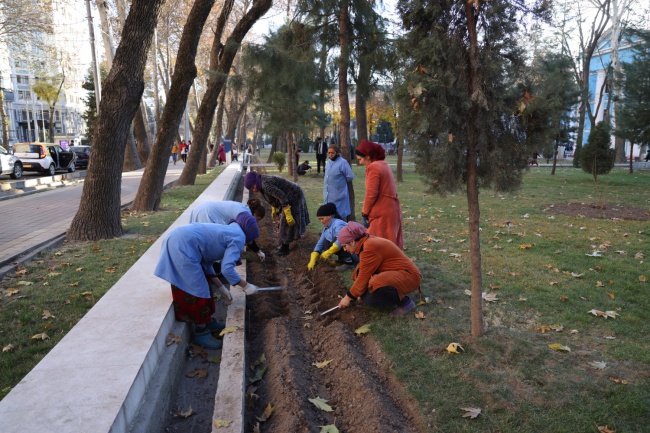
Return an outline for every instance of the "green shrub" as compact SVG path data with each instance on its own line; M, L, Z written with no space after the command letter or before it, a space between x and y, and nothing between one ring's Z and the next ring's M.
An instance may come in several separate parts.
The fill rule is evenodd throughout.
M614 166L615 158L616 155L615 150L610 147L610 130L609 125L600 121L590 133L587 144L582 150L581 157L581 165L584 172L591 173L596 183L598 175L609 173Z
M283 169L286 162L286 158L284 153L276 151L273 155L273 161L276 165L280 173Z

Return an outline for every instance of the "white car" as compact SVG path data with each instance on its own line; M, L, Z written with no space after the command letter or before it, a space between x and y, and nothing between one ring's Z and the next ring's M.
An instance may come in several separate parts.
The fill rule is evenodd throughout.
M66 170L73 173L76 169L75 165L76 155L74 151L64 150L58 145L50 143L16 143L13 152L16 157L20 158L22 165L24 171L34 171L45 172L54 177L57 170Z
M9 175L13 179L21 179L23 172L23 168L22 163L19 158L9 153L4 147L0 146L0 175Z

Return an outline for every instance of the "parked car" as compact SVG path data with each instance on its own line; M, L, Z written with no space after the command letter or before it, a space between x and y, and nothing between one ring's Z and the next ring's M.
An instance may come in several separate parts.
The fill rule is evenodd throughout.
M19 158L14 155L10 154L4 147L0 146L0 175L9 175L13 179L21 179L23 172L23 168L22 163Z
M73 173L76 169L75 163L76 159L76 152L63 150L59 145L48 143L17 143L14 147L13 154L21 160L24 171L36 171L48 173L53 176L57 170L66 170Z
M75 164L78 169L87 168L88 166L90 155L90 146L82 145L77 146L71 146L68 150L74 151L76 155L76 159Z

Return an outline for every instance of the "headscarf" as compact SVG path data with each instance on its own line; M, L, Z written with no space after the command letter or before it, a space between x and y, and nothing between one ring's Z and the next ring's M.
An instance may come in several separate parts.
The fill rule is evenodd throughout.
M318 208L317 212L317 216L333 216L337 214L336 204L332 203L326 203Z
M260 237L260 232L259 227L255 218L250 213L246 212L241 212L236 216L235 222L240 226L243 231L245 235L247 244L255 240Z
M351 221L339 231L338 238L338 242L341 244L347 244L351 242L359 239L367 235L366 230L363 225L353 221Z
M258 191L261 191L262 187L262 180L260 175L253 171L252 171L248 173L247 173L244 179L244 187L250 190L253 186L256 186Z
M373 161L385 159L385 152L384 148L380 145L374 142L364 139L363 139L357 148L355 152L358 156L369 157Z

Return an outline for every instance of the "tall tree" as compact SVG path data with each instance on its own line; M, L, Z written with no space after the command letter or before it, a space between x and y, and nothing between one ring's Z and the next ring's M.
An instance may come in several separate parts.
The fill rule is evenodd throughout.
M211 53L211 76L198 111L195 127L193 145L201 151L190 152L187 162L176 185L194 185L199 163L206 163L206 148L219 94L226 80L232 64L244 38L253 25L268 11L272 4L272 0L254 0L252 6L238 22L223 46L220 41L221 35L215 36ZM213 69L212 55L216 60L217 66Z
M587 144L583 150L582 155L582 170L593 175L594 182L596 183L599 175L609 173L614 166L615 158L615 149L610 148L610 128L608 124L604 122L598 122L590 133Z
M410 146L415 152L416 169L426 180L432 191L442 193L458 190L465 183L468 207L471 286L471 334L480 337L483 333L482 296L482 275L479 230L480 222L479 187L493 186L500 190L513 190L520 184L522 170L527 167L527 156L532 146L521 118L515 115L517 103L523 96L513 83L522 74L523 54L517 43L521 24L525 19L524 15L541 16L546 9L547 1L531 2L516 0L471 1L443 0L434 2L401 0L398 7L407 32L400 45L404 56L405 83L402 89L402 100L409 108L400 113L400 129L406 132Z
M631 39L635 42L633 49L634 53L632 62L622 64L622 72L616 77L621 89L620 100L621 106L616 113L616 126L615 135L630 142L630 155L632 156L634 145L650 145L650 30L635 30L630 32ZM631 156L630 161L630 174L634 171Z
M53 143L54 141L54 118L55 108L61 94L62 89L65 82L65 73L64 73L49 77L44 77L32 85L32 89L37 96L48 104L49 109L48 132L48 140Z
M158 210L166 171L171 151L181 119L184 113L189 92L197 73L195 62L198 43L206 20L216 0L196 0L188 16L187 21L184 27L177 57L177 62L172 79L167 102L163 111L151 155L147 162L145 170L133 203L132 208L139 211Z
M93 159L88 167L79 208L67 233L68 238L75 240L96 240L116 237L122 235L121 218L121 184L125 142L134 115L139 106L144 89L144 70L153 32L163 0L133 0L122 34L122 39L116 52L113 65L106 80L100 106L100 111L94 132Z

